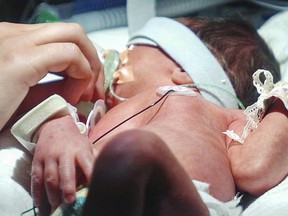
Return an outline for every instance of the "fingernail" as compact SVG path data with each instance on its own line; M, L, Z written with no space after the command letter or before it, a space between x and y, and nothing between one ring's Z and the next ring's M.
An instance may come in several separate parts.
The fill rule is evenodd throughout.
M75 196L71 194L70 194L66 196L65 197L65 202L69 204L72 204L75 200Z

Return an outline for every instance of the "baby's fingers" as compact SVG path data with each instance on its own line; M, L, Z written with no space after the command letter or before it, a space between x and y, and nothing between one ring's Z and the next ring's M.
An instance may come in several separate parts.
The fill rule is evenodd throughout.
M59 163L59 169L60 183L63 195L64 201L69 204L73 203L75 201L76 197L76 176L75 165L74 161L68 158L65 158L65 156L62 156Z
M45 191L43 180L43 168L42 164L35 162L34 161L32 166L31 181L31 192L33 199L34 205L39 206L40 206L43 201L43 199Z
M45 164L44 177L44 182L46 190L48 200L51 206L52 211L53 211L60 205L61 201L61 195L59 183L58 170L58 166L57 162L51 160Z
M92 174L94 162L94 157L92 153L93 152L87 152L86 154L84 153L80 155L82 156L78 156L77 161L78 165L83 173L87 181L88 182L89 182Z

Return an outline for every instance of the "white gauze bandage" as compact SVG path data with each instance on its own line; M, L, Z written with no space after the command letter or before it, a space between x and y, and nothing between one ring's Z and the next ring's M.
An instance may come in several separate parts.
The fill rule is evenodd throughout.
M161 17L154 17L148 21L144 27L131 36L127 45L147 45L159 47L175 61L188 73L196 85L199 84L198 88L205 99L216 104L229 108L238 108L238 104L235 99L236 95L235 91L228 77L217 60L204 44L192 31L182 24L169 18ZM201 84L205 84L205 88L201 86Z
M276 99L280 99L287 110L288 110L288 83L280 81L275 84L273 82L273 76L270 71L262 69L258 69L253 75L253 85L257 88L257 92L260 94L257 101L253 104L249 106L244 110L244 114L245 114L247 118L247 122L244 128L241 136L237 134L232 130L228 130L224 132L227 136L236 141L243 144L248 135L254 130L258 128L258 125L262 120L266 112L270 106L274 103ZM264 75L264 81L261 82L260 75Z
M86 135L87 131L85 124L79 121L77 113L76 114L77 109L68 103L60 96L55 94L51 96L24 115L24 116L13 125L11 129L11 132L16 139L29 151L33 154L34 149L36 144L32 140L32 138L37 129L45 122L50 119L59 117L67 115L71 115L80 132L81 133Z

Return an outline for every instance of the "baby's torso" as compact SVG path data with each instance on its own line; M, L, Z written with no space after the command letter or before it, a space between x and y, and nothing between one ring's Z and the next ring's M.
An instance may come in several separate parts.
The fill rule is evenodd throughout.
M240 112L224 109L207 102L202 97L169 96L165 101L128 121L100 140L95 146L96 149L108 140L112 136L122 131L129 129L137 128L150 131L161 137L185 169L191 178L209 183L211 194L224 201L231 199L235 194L235 188L227 154L227 138L222 132L226 131L233 122L237 122L236 119L245 119ZM104 116L96 126L90 136L91 139L95 139L103 134L111 128L111 125L115 125L136 113L150 104L145 103L134 106L133 100L131 103L125 102L115 107Z

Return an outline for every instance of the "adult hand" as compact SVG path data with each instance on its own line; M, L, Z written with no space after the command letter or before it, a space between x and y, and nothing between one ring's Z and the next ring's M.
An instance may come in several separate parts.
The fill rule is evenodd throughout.
M66 77L62 95L66 100L72 104L77 103L80 99L88 101L94 98L103 97L103 88L101 82L103 82L103 74L99 78L99 73L102 69L102 65L99 60L96 50L80 25L69 23L23 24L0 23L0 63L1 67L0 74L0 130L14 112L28 92L29 88L37 84L49 71L62 74Z
M37 139L38 139L34 154L32 166L32 171L31 188L34 204L38 206L42 204L46 194L51 207L52 211L56 209L63 201L70 204L74 202L76 197L75 197L77 182L77 174L82 173L87 181L84 182L88 183L90 179L93 167L94 157L92 151L92 143L84 135L80 134L79 130L69 115L64 116L47 122L42 125L36 134Z

